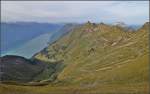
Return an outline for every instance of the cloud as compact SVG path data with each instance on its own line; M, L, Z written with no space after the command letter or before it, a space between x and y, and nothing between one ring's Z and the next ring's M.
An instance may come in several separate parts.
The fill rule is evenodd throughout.
M27 21L46 22L56 23L59 22L84 22L90 20L96 22L101 22L101 21L109 23L119 21L123 21L129 24L135 23L138 24L144 23L144 22L149 20L149 8L148 1L1 1L1 20L5 22Z

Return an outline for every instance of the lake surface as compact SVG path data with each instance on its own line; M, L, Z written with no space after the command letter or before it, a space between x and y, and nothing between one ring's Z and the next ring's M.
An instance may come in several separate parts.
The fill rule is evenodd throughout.
M32 57L32 56L47 46L50 38L52 34L50 33L46 33L48 34L43 34L33 39L22 45L7 52L2 54L2 56L7 55L15 55L22 56L28 58Z
M59 30L63 25L61 24L42 23L29 22L17 22L13 23L1 23L1 36L0 34L1 41L0 48L1 56L8 55L16 55L23 56L29 58L34 54L37 52L39 52L42 48L46 47L47 44L50 40L51 35Z

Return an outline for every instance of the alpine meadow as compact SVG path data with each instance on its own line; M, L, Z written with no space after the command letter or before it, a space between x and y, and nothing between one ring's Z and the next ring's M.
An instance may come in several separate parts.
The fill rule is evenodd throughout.
M1 33L2 40L1 41L2 53L0 57L0 94L150 94L150 89L149 82L150 82L149 47L149 34L150 30L149 15L149 1L71 1L24 1L1 1L2 10Z

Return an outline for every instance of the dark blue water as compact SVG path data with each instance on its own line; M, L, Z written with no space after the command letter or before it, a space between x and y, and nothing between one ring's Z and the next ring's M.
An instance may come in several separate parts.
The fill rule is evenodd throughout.
M49 33L53 33L59 30L63 25L61 24L57 24L43 23L27 22L18 22L14 23L1 23L1 50L0 48L1 54L4 54L12 51L17 48L22 47L22 45L27 44L27 42L29 42L34 39L36 40L36 38L40 36L41 38L41 35Z

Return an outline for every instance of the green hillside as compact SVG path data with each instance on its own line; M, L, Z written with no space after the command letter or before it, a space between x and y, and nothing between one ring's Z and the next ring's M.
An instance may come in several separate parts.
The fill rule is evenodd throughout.
M51 45L46 49L47 53L48 54L44 54L40 53L35 56L35 58L40 59L46 61L53 61L64 60L66 66L63 71L59 75L59 76L58 80L62 81L66 81L68 83L77 84L79 83L84 85L96 83L96 84L103 83L134 83L138 81L143 82L148 81L148 51L149 53L148 46L148 23L143 26L142 28L135 32L129 31L128 31L124 28L117 26L110 26L102 23L100 24L96 24L88 22L84 25L80 27L75 29L67 35Z
M32 59L37 59L48 63L52 62L63 61L65 66L61 72L59 72L57 79L53 82L46 86L35 87L13 86L13 89L8 89L12 85L1 85L1 91L7 94L11 94L8 92L16 90L14 94L26 94L27 92L33 94L149 94L149 84L148 86L149 79L149 22L146 23L139 29L137 31L116 25L109 25L102 23L98 24L87 22L86 24L79 26L75 28L67 34L35 55Z

